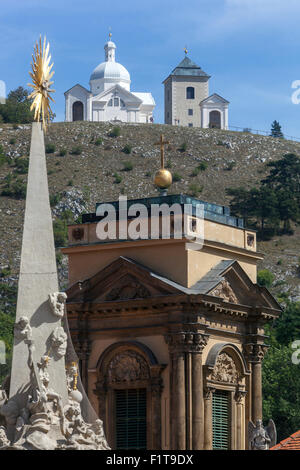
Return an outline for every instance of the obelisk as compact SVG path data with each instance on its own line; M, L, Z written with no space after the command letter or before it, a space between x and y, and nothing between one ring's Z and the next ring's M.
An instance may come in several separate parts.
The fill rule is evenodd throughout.
M32 331L32 337L35 349L34 354L35 360L39 361L43 355L49 355L51 359L49 366L49 374L50 378L49 387L61 395L63 402L67 403L67 390L64 357L59 358L55 357L51 358L50 343L50 335L56 327L61 325L61 319L53 314L48 295L58 291L58 282L52 221L49 198L44 140L44 135L41 123L35 121L32 126L31 144L29 166L21 258L20 272L18 288L16 323L23 317L27 317ZM10 389L10 397L19 396L20 406L26 399L26 393L21 392L29 383L28 348L24 341L18 340L15 334Z

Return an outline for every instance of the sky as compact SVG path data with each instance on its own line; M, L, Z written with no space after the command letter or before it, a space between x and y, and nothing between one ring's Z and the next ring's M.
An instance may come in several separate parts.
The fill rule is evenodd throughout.
M64 121L64 92L78 83L88 88L90 75L95 67L104 60L104 45L111 27L112 39L117 45L116 60L126 67L131 75L131 90L137 92L151 92L156 102L154 114L155 122L163 122L163 87L162 82L184 57L184 46L188 48L188 56L212 77L210 81L210 93L216 92L230 101L229 114L229 126L269 131L273 120L279 121L285 134L300 138L300 104L293 103L292 96L300 86L300 0L190 0L186 2L175 0L112 0L108 1L92 0L0 0L0 81L5 81L7 93L21 85L26 87L30 79L28 74L34 45L40 34L46 35L49 40L55 73L55 103L52 110L56 113L56 121ZM297 88L292 90L292 83L298 80Z

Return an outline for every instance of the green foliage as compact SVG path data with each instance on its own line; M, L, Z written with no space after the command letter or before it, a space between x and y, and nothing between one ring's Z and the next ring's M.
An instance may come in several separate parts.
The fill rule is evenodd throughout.
M65 156L67 154L67 150L65 148L61 148L59 152L59 156Z
M300 302L292 302L287 299L287 305L284 311L276 322L275 336L277 341L281 344L287 346L295 340L300 340Z
M230 161L224 169L226 170L224 171L230 171L236 166L236 162L234 161Z
M122 171L131 171L133 168L133 163L130 161L127 161L123 162L123 167Z
M263 415L265 422L272 418L276 424L279 441L289 436L300 428L300 365L293 364L292 359L292 355L295 351L290 346L281 344L274 338L276 328L271 334L271 342L269 339L270 348L263 362L262 374L263 388Z
M10 146L11 145L14 145L16 143L16 139L15 138L11 138L9 141Z
M284 138L284 136L282 132L281 127L278 121L274 120L271 126L271 132L270 136L277 138Z
M60 218L57 218L53 223L54 240L56 248L64 246L66 246L68 241L68 230L67 228L68 224L76 223L76 221L74 221L74 217L72 211L68 210L66 210L61 214Z
M180 147L179 150L183 153L187 151L187 143L185 142L183 142Z
M257 282L260 286L268 288L270 288L272 284L274 281L275 277L269 270L265 269L258 271L257 276Z
M182 177L180 174L176 173L174 173L173 178L173 182L177 182L181 181Z
M82 152L82 148L79 144L78 146L74 146L70 152L70 154L75 155L80 155Z
M25 199L26 195L27 184L20 180L16 180L16 182L8 184L6 184L2 190L1 195L3 196L10 197L16 199Z
M196 184L193 183L189 185L189 193L194 197L195 197L200 193L203 191L203 186Z
M28 158L24 158L20 157L16 159L15 160L15 164L16 172L20 174L27 174L28 172L29 164L29 160Z
M101 138L97 138L95 142L95 145L98 146L102 144L103 143L103 139Z
M120 184L122 182L122 178L119 174L118 176L118 173L114 173L113 175L115 179L114 182L116 184Z
M300 221L300 161L299 157L293 154L286 154L279 160L268 163L267 167L270 168L270 173L266 178L262 180L259 187L248 190L244 188L227 188L226 193L233 197L230 204L233 215L239 216L245 218L247 224L251 224L258 225L259 233L259 237L266 239L275 234L292 234L291 223Z
M123 147L122 152L126 154L130 154L132 150L132 146L129 144L127 144Z
M121 128L119 126L115 126L109 134L110 137L119 137L121 133Z
M60 201L61 199L61 195L59 194L53 194L55 195L50 195L50 206L53 207L57 205Z
M31 123L33 120L33 113L30 109L31 103L28 99L29 91L20 86L15 90L11 91L8 95L6 102L0 106L0 115L4 123L16 123L14 124L23 123Z
M68 186L72 186L70 187L74 186L74 182L72 179L68 181Z
M0 145L0 167L6 163L8 163L9 160L7 156L5 155L4 150L2 145Z
M55 144L51 143L47 143L45 146L45 152L48 154L54 153L56 149Z

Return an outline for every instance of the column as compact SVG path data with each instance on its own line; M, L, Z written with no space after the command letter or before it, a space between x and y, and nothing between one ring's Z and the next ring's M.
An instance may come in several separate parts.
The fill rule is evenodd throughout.
M210 387L207 387L204 392L204 450L212 450L213 444L213 439L212 418L212 394L214 391L214 389Z
M262 419L262 361L268 347L263 344L258 344L253 343L245 345L245 354L252 367L251 382L252 385L251 390L251 401L252 405L251 414L251 420L254 424L258 419Z
M246 392L242 390L238 389L235 394L234 399L235 397L236 407L236 450L244 450L245 448L243 436L243 399L246 394Z
M170 426L172 449L175 450L186 450L186 401L185 378L185 354L183 345L185 337L184 333L175 333L167 336L165 339L169 346L170 360L172 366L171 375L172 373L171 384L171 398L172 408L170 412L171 421Z
M192 359L192 450L199 450L203 449L204 443L204 414L203 391L202 355L202 352L208 341L208 335L207 335L197 333L193 334Z
M163 389L163 382L161 377L161 373L164 368L164 366L159 365L151 366L150 372L151 374L150 390L151 388L151 415L152 427L151 425L152 438L151 449L156 450L161 450L162 445L161 444L162 439L161 432L161 396Z

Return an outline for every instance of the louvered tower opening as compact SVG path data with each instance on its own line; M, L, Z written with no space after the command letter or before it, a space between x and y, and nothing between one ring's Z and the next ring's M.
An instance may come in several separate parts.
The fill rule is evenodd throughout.
M212 410L213 434L213 449L219 450L224 449L230 449L231 437L231 429L230 396L228 391L217 390L213 393Z
M147 434L146 399L146 389L128 389L126 390L115 390L115 405L116 427L116 449L147 449Z

